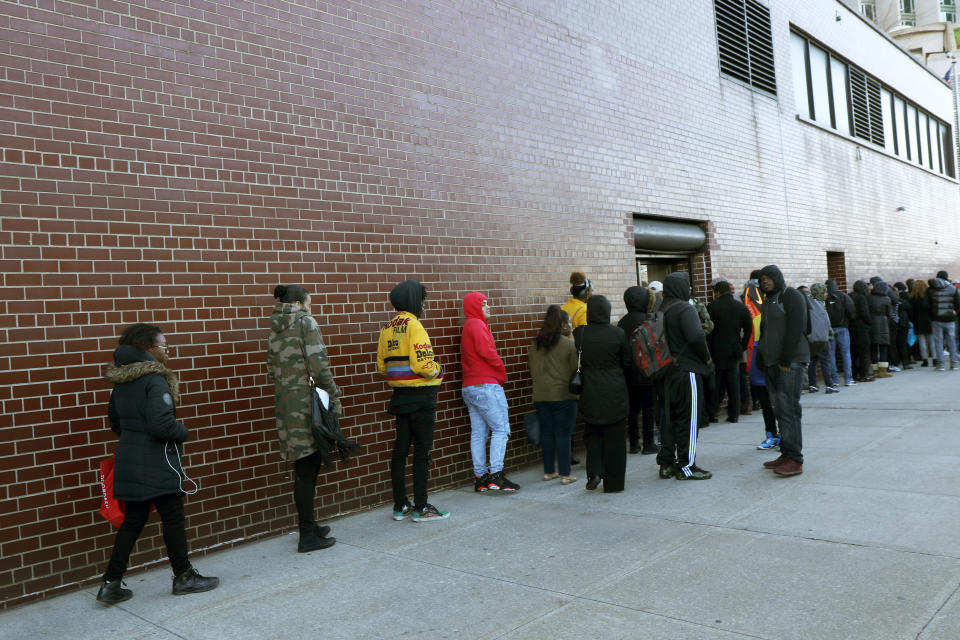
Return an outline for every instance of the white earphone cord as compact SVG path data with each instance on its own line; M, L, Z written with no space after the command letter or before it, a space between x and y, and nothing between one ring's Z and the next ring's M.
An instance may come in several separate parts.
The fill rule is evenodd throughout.
M181 492L187 495L192 495L198 492L199 488L199 484L195 481L187 476L185 470L183 470L182 461L180 457L179 451L175 443L173 445L181 471L179 471L170 463L167 451L167 443L164 443L164 448L165 458L169 467L177 474L179 482L179 487ZM184 479L194 485L194 489L191 491L184 490L183 483Z

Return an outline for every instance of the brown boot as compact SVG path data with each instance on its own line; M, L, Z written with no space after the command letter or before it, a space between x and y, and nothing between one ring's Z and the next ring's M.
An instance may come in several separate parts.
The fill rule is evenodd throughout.
M888 371L888 363L884 362L879 362L876 377L879 378L890 378L894 375Z
M752 404L750 401L741 402L740 415L752 415Z
M803 470L803 465L789 457L785 462L774 468L774 473L779 476L787 477L802 474Z
M790 459L786 455L782 454L776 459L764 462L762 466L766 469L775 469Z

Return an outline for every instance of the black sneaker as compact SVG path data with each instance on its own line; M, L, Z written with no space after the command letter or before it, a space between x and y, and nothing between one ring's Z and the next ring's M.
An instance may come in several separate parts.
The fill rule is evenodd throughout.
M660 447L654 444L649 444L647 445L643 445L641 452L642 455L646 455L655 454L659 453Z
M659 472L659 479L668 479L675 476L677 474L677 470L674 464L666 464L660 465Z
M712 478L712 473L702 469L695 465L690 466L690 475L685 475L682 469L677 469L675 476L676 480L706 480Z
M320 530L313 528L305 530L301 530L298 545L298 553L305 553L330 547L335 544L336 539L332 537L325 537L320 534ZM327 531L329 534L329 527L324 527Z
M585 487L587 491L588 490L595 490L599 486L601 482L601 478L598 476L589 477Z
M313 527L315 534L321 538L325 538L331 531L330 527L325 525L321 526L314 524Z
M215 577L204 577L191 567L179 575L173 578L172 595L181 595L208 591L216 588L219 584L219 578ZM333 540L331 537L325 540Z
M507 492L516 492L520 487L506 478L502 470L489 475L487 489L495 491L499 490Z
M639 443L631 443L629 446L629 453L632 454L637 454L641 452L641 447Z
M814 385L810 385L808 388L808 392L811 393L815 393L819 392L819 388L818 387Z
M485 492L489 489L490 475L485 473L483 476L475 476L475 483L474 492Z
M115 604L123 602L132 598L133 594L132 590L126 589L122 587L123 582L119 579L111 582L104 582L101 586L96 597L96 601L106 604Z

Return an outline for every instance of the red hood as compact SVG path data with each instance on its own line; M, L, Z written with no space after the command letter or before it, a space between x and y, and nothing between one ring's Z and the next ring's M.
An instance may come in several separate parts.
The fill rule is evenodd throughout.
M486 296L479 292L470 292L465 296L463 306L465 317L468 319L473 318L486 322L482 309L483 302L487 300Z

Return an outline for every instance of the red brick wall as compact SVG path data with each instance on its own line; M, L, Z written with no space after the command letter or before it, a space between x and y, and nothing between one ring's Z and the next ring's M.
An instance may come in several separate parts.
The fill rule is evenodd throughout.
M202 490L186 500L191 549L205 550L287 530L294 524L290 469L276 454L271 390L263 363L274 284L302 283L313 293L313 308L330 347L334 375L346 391L344 429L365 446L359 460L321 477L318 491L322 514L333 515L387 502L392 422L385 409L389 393L373 366L378 329L391 316L386 294L397 281L416 276L431 289L425 324L449 373L441 390L431 488L464 483L470 476L467 417L458 392L460 300L468 290L485 290L495 305L494 333L509 373L508 396L515 410L508 465L532 462L538 453L523 443L519 415L529 402L524 351L546 304L563 301L571 268L583 269L616 305L634 277L629 208L618 205L633 189L630 177L617 174L618 153L584 155L594 138L620 139L616 114L595 109L591 88L564 85L584 74L575 55L560 55L581 46L552 26L493 2L443 3L176 1L43 1L0 5L0 402L0 607L93 581L105 568L114 530L98 517L97 466L116 446L105 419L109 388L100 375L124 325L141 321L159 323L176 349L172 363L183 379L180 416L191 430L184 463ZM521 58L554 66L557 98L547 116L539 109L544 96L521 96L507 61ZM163 562L159 528L151 523L139 543L131 564ZM492 32L484 50L467 33ZM568 124L577 118L592 123L571 136ZM516 34L540 34L535 47Z

